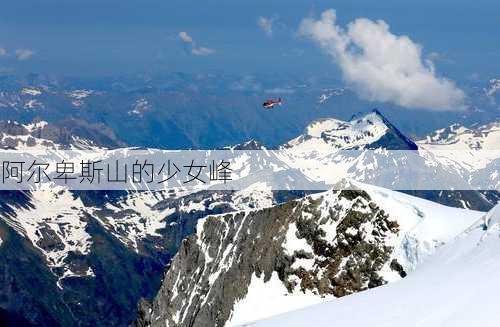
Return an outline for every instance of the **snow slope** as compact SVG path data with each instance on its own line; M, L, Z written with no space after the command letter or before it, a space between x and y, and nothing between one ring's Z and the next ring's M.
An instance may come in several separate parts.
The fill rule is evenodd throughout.
M448 244L442 247L413 273L401 281L304 309L246 325L259 327L274 326L329 326L333 324L343 326L470 326L497 326L500 319L500 310L498 310L498 295L500 291L500 238L500 204Z
M500 157L500 121L494 122L471 129L457 124L436 131L425 139L417 142L420 149L426 150L432 152L434 160L449 168L454 167L463 169L467 172L472 173L482 170L485 172L494 172L498 170L498 160Z
M385 245L393 248L391 258L397 260L406 272L410 273L419 267L443 245L451 241L481 217L481 212L453 208L440 205L433 202L417 198L401 193L360 183L354 183L357 187L366 191L374 202L399 224L400 232L395 236L387 238ZM235 305L232 318L226 326L237 326L270 316L290 311L330 300L334 303L341 301L346 297L337 299L332 296L320 296L308 292L304 293L300 292L289 293L280 281L277 275L273 275L267 283L253 275L251 284L248 289L248 295ZM310 246L302 239L287 236L289 241L287 245L291 253L298 250L309 251ZM390 283L401 280L400 276L386 266L381 270L381 276ZM314 260L303 259L295 265L314 270ZM335 238L335 228L325 226L326 238ZM323 208L326 213L333 206L333 202L331 206L327 205ZM361 228L370 233L371 229L366 225ZM357 234L359 230L353 230L353 235Z

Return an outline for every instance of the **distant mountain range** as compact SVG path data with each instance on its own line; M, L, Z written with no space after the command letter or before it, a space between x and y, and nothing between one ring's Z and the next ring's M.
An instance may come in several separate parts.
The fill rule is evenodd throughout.
M477 82L462 86L468 93L469 109L462 111L452 111L444 112L406 109L383 103L371 103L360 99L334 77L300 77L272 75L254 76L238 76L219 74L192 75L179 73L173 73L160 76L124 77L93 79L59 78L35 74L21 77L8 75L0 76L0 120L11 120L26 124L38 119L54 124L68 121L84 121L89 125L97 124L109 128L120 141L128 145L161 148L191 148L210 149L247 141L252 138L259 140L269 147L276 147L293 138L312 121L326 117L336 117L343 120L349 120L351 116L366 108L383 107L384 114L407 135L413 138L421 138L434 130L458 123L471 128L475 124L485 124L499 117L499 94L497 90L497 80ZM283 98L283 106L274 110L263 110L261 106L264 100L274 96Z

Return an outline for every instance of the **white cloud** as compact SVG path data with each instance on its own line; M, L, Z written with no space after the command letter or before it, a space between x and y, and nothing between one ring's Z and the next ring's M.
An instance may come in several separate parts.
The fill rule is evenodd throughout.
M17 49L15 52L16 59L22 61L30 59L34 54L34 51L29 49Z
M179 39L188 46L189 50L190 53L197 56L205 56L213 54L216 52L214 49L206 47L200 46L198 46L191 36L186 32L185 31L181 31L178 35Z
M183 31L181 31L178 35L181 40L182 41L186 43L193 43L193 39L192 38L187 32Z
M210 55L216 52L215 51L215 50L210 48L202 47L194 47L190 50L193 55L202 56Z
M0 57L6 56L7 54L7 50L4 48L0 47Z
M459 110L464 108L465 94L450 80L437 76L432 59L424 60L422 56L422 47L405 35L399 36L390 32L388 24L381 20L375 21L364 18L359 18L349 23L345 29L336 24L336 12L331 9L322 13L320 19L307 18L302 21L299 30L299 34L312 39L332 57L339 66L346 81L360 96L373 101L391 102L407 108L421 108L437 110Z
M273 34L273 25L275 18L269 18L261 16L257 18L257 24L264 32L267 36L271 37Z

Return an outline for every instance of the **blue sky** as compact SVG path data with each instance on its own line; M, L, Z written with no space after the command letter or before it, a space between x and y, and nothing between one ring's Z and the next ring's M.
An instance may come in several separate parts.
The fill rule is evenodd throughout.
M68 75L109 75L135 73L150 73L166 71L247 73L269 72L284 73L336 73L338 69L320 49L311 42L296 35L301 20L313 14L317 15L331 7L337 11L338 23L342 26L356 18L365 17L372 20L381 19L390 25L391 32L397 35L406 35L424 47L424 54L433 56L438 72L455 80L473 78L488 79L500 71L500 2L491 0L460 1L352 1L305 1L299 0L255 1L241 1L143 0L139 1L91 0L25 0L4 2L0 14L0 47L5 53L0 52L0 68L20 72L41 72ZM260 16L273 20L273 32L270 37L258 26L257 21ZM189 44L180 40L178 34L185 31L194 42ZM205 52L193 51L200 48L211 49Z

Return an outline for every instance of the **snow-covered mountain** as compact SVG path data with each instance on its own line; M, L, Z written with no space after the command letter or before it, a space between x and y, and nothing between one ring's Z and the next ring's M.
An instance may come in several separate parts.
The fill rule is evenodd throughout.
M436 148L440 150L477 150L481 149L488 150L500 150L500 121L496 121L485 125L478 126L474 128L467 128L461 125L455 124L448 127L436 131L423 140L416 142L421 146L432 149Z
M313 195L281 205L264 209L208 217L198 222L197 233L185 240L166 275L162 286L152 305L143 307L141 324L156 326L215 326L236 325L373 288L406 277L439 248L453 239L480 217L481 213L447 207L399 193L357 183L358 190L346 191L330 191Z
M227 150L264 150L266 149L265 145L254 139L251 139L251 140L238 144L231 146L225 147L222 149Z
M334 324L354 326L404 326L413 325L438 326L496 326L500 317L497 304L497 298L500 291L500 279L497 272L500 268L500 206L497 206L447 244L437 250L435 254L406 278L400 282L387 285L338 300L329 301L322 304L246 325L258 327L275 326L328 326Z
M294 152L303 152L310 153L314 151L321 151L330 152L342 149L365 149L384 148L394 150L416 150L417 147L414 142L405 136L382 115L377 109L368 114L360 117L353 117L352 120L347 122L331 118L319 120L311 123L306 128L303 134L283 145L283 149L293 149Z
M254 161L244 154L236 160L234 168L248 182L246 187L238 191L216 191L204 189L150 192L100 191L69 191L60 187L42 192L0 192L0 259L7 263L1 272L6 277L0 285L9 300L0 304L11 313L24 315L31 322L42 324L92 324L103 315L115 312L107 321L107 325L124 325L134 319L136 304L140 297L152 298L156 293L165 271L185 238L210 221L220 241L240 249L226 228L242 219L248 223L247 216L271 214L281 217L283 211L290 210L285 222L293 222L317 214L314 203L330 209L319 210L320 223L301 225L305 234L296 241L300 244L311 243L304 253L279 252L288 232L275 229L278 225L260 226L275 234L261 241L254 251L270 251L262 254L267 261L248 268L256 275L244 274L247 278L239 284L264 282L263 277L282 288L272 271L288 274L291 293L300 293L303 287L311 303L324 300L316 295L322 293L325 298L347 294L395 280L408 273L437 245L448 240L448 236L435 234L433 228L427 235L419 234L415 245L408 233L408 245L416 249L413 257L401 251L401 235L407 231L401 222L393 225L394 208L401 208L400 216L411 217L416 227L423 212L424 217L435 217L434 213L425 209L426 201L383 190L374 191L365 185L358 191L330 192L285 204L306 194L299 191L278 192L271 189L269 183L283 174L315 181L328 181L333 175L340 179L378 171L368 156L360 156L351 161L337 161L340 150L356 149L360 153L373 149L422 149L432 144L424 142L415 143L405 136L377 110L347 122L331 119L313 122L302 135L283 145L278 154L266 150ZM123 144L108 130L99 126L73 120L61 125L40 122L24 125L12 122L1 123L3 147L25 150L45 148L57 151L65 149L93 149L98 151ZM443 192L418 195L458 206L475 207L478 203L491 204L482 194L473 191L454 193ZM264 145L252 140L229 148L236 151L265 150ZM341 226L347 227L342 233L355 248L345 247L335 241L325 239L337 233ZM33 288L34 279L41 294L26 292L17 295L7 286L14 283L23 289ZM457 212L471 213L435 205L431 211L448 212L439 217L457 216ZM330 270L340 274L341 278L328 283L320 277ZM362 255L362 249L371 249L383 259L374 261ZM328 253L318 270L310 265L319 257L315 251ZM274 176L258 175L264 167L272 167ZM459 163L460 171L480 171L482 167L472 170ZM198 225L199 220L210 215L223 215L205 220ZM206 284L193 284L189 287L205 289ZM228 307L224 307L224 320L230 316ZM303 263L303 271L289 260ZM243 294L235 292L235 299L243 299ZM219 269L214 260L209 269ZM334 175L324 167L335 167ZM365 230L358 238L356 228ZM356 277L345 274L351 268ZM190 309L185 308L186 317L191 317ZM445 167L448 161L435 162ZM221 295L214 291L208 297ZM385 209L384 201L392 204ZM325 234L319 231L326 226ZM272 261L277 267L267 265Z
M382 181L387 186L401 190L414 189L409 182L417 182L414 173L432 170L440 179L427 179L427 183L439 180L442 185L446 185L448 190L441 190L438 183L422 191L411 191L416 195L446 204L471 208L490 209L496 202L498 195L495 191L481 191L483 186L485 190L493 190L497 188L500 152L498 123L494 122L474 129L454 126L438 131L424 140L413 142L396 128L380 113L376 110L366 115L358 117L346 122L333 119L326 119L311 123L300 136L288 142L281 148L282 160L289 166L297 169L310 179L317 181L323 181L332 185L346 178L376 184ZM469 189L475 185L478 191L455 192L448 189L452 186L456 190ZM382 149L404 151L391 151L390 155L386 157Z
M375 149L384 150L417 150L417 145L403 134L394 126L376 109L364 116L356 117L349 121L342 121L335 119L325 119L313 122L307 126L303 134L293 139L282 146L280 151L281 159L289 166L297 169L310 179L327 183L333 185L344 179L349 178L374 184L384 171L380 170L379 159L375 158L370 151ZM396 158L397 154L391 157L399 160L388 160L388 166L384 167L387 173L389 167L393 167L392 178L398 178L399 164L407 159L404 153L402 158ZM423 165L426 163L421 159Z

